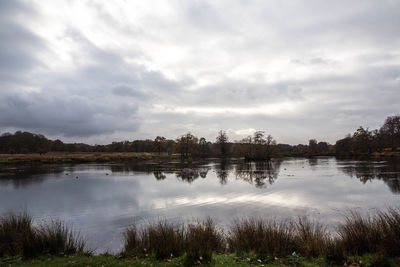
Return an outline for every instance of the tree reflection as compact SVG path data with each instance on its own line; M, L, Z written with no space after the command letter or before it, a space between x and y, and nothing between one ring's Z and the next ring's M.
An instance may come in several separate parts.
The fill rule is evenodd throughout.
M47 176L47 174L55 174L56 177L63 177L62 173L66 170L67 166L63 165L53 165L42 164L38 165L12 165L2 166L0 169L0 185L4 185L11 184L16 188L29 186L29 185L37 183L42 183L43 181L52 176Z
M338 168L342 171L342 172L351 177L355 177L361 181L364 184L369 181L376 179L381 180L388 186L393 193L400 194L400 161L395 158L387 158L384 162L370 161L357 161L347 165L344 161L345 165Z
M163 172L159 171L154 171L153 173L154 177L158 180L163 180L167 177L166 176Z
M177 178L183 181L185 181L189 183L191 183L195 180L200 177L200 174L198 169L188 168L184 168L180 170L177 170L176 175Z
M221 185L223 185L227 184L229 174L233 167L233 166L229 161L228 159L225 159L220 162L218 162L215 166L215 170L217 177L219 180Z
M255 185L258 188L264 188L268 184L272 185L277 178L279 173L281 162L280 160L276 160L272 161L248 162L237 163L235 170L236 179L240 179L248 182Z
M208 173L209 169L208 167L204 167L199 169L199 174L201 178L206 178L206 177Z

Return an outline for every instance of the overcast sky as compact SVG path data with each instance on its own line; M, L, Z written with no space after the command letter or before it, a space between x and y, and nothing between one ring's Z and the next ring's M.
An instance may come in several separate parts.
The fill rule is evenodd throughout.
M257 130L263 130L273 135L279 143L307 143L310 138L333 143L361 125L372 128L380 127L386 117L400 113L400 1L393 0L277 1L254 0L230 1L149 1L60 1L48 0L28 1L0 0L0 133L25 130L64 140L104 144L112 141L153 138L157 135L174 138L189 131L213 141L220 129L226 130L231 140L238 140Z

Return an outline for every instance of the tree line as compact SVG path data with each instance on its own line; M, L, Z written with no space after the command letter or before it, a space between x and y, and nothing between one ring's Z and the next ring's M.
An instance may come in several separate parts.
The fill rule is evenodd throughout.
M370 130L361 126L352 134L348 134L345 138L338 140L335 145L335 150L337 154L342 155L350 155L369 154L375 152L379 152L396 151L400 150L400 116L399 115L395 116L391 116L387 117L382 126L378 129Z
M198 137L189 132L180 136L174 140L159 136L154 139L115 142L105 145L90 145L82 143L65 143L60 140L51 140L40 134L18 131L13 134L5 133L0 136L0 153L37 153L58 152L138 152L178 154L185 158L196 157L223 156L244 157L251 160L266 159L279 155L308 156L337 154L342 155L367 154L375 152L392 151L399 149L400 143L400 116L389 116L380 129L372 130L360 126L355 132L337 141L335 146L323 141L319 142L315 139L310 139L307 145L299 144L300 145L278 144L272 136L262 131L257 131L252 135L237 141L230 141L226 132L221 130L213 142L202 137Z

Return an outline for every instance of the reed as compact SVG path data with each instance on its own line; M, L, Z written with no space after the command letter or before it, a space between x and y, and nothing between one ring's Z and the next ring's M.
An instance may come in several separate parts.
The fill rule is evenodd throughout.
M338 231L343 247L345 255L361 255L367 253L372 253L387 256L400 256L400 210L398 209L389 208L386 212L381 211L374 215L370 215L362 216L360 213L353 211L346 215L345 222L338 227Z
M258 257L262 258L266 258L271 255L276 256L290 255L295 251L296 241L294 229L295 228L292 222L278 222L275 220L264 220L251 218L235 222L228 233L227 241L229 250L238 254L253 252L255 252Z
M163 220L156 223L149 224L139 231L133 226L129 227L124 233L125 239L124 254L131 255L139 255L154 254L157 259L163 259L182 255L185 243L184 236L184 227L182 226L169 223L165 220Z
M37 227L33 226L33 219L26 213L22 213L20 214L9 214L0 218L0 256L14 256L18 255L24 258L31 258L43 255L78 254L76 253L89 254L91 253L85 249L85 242L77 235L60 221L53 221L49 224Z
M188 225L185 230L185 248L186 256L185 261L186 265L191 266L196 263L207 263L211 262L212 254L216 252L224 252L225 248L225 243L223 231L217 228L215 224L211 218L207 218L204 222L193 223Z

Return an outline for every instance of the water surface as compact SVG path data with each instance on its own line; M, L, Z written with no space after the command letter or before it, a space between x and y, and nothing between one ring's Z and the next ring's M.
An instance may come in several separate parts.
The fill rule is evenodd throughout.
M210 217L223 226L229 226L233 220L245 217L272 217L283 219L307 215L331 226L343 220L343 213L350 209L358 209L372 212L389 206L400 207L400 161L395 159L381 160L341 160L330 157L313 159L293 158L268 162L248 163L238 160L223 160L200 161L189 164L183 164L179 162L153 162L106 164L56 165L24 166L0 166L0 213L27 211L39 222L55 219L62 219L87 239L89 247L99 252L118 252L122 246L122 233L124 228L134 223L141 224L160 219L183 222Z

